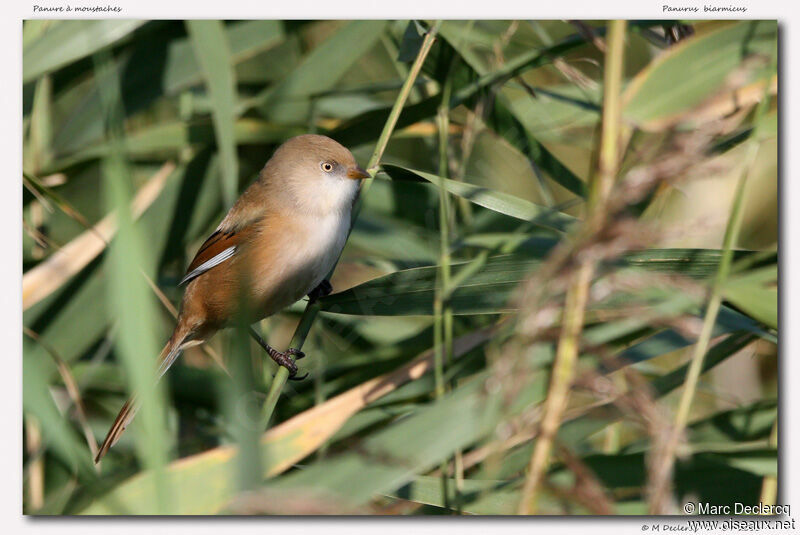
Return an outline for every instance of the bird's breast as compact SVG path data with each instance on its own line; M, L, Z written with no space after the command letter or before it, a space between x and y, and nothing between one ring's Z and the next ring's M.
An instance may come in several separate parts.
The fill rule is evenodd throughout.
M333 267L343 248L347 237L350 221L349 211L345 213L336 213L320 217L306 214L295 214L276 225L265 225L252 255L254 273L252 297L259 306L264 316L271 315L306 295L321 282Z

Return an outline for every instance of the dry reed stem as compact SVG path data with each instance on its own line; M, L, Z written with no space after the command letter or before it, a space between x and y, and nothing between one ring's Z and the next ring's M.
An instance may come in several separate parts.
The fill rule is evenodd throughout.
M31 413L25 416L25 427L26 449L30 460L27 469L28 474L27 483L29 506L31 510L35 511L41 508L44 504L44 459L41 451L42 446L41 433L41 429L38 421Z
M112 213L106 216L89 230L85 231L54 253L49 258L25 273L23 277L23 311L50 295L97 257L106 247L117 231L117 215ZM169 176L177 166L171 161L165 163L139 190L131 203L131 211L134 218L138 218L160 194Z
M765 505L775 505L777 500L777 477L773 476L766 476L763 481L761 494L759 502ZM769 440L769 446L778 449L778 422L776 417Z
M584 315L595 264L594 260L585 257L580 262L567 289L563 324L557 347L549 389L545 402L539 437L534 448L518 508L518 514L535 514L537 506L538 491L547 468L554 438L569 400L569 394L580 345L580 335L583 329ZM607 61L604 76L603 113L598 164L598 171L591 184L587 217L581 231L589 236L603 228L606 217L607 203L616 178L619 159L621 104L620 99L626 21L617 20L609 22Z
M554 438L561 424L561 420L569 399L569 393L579 348L580 334L582 330L586 304L588 299L588 290L594 269L592 263L585 263L578 270L567 294L563 326L553 367L550 385L544 407L544 413L540 426L538 438L529 465L529 472L523 487L518 513L524 515L535 514L538 490L547 468Z

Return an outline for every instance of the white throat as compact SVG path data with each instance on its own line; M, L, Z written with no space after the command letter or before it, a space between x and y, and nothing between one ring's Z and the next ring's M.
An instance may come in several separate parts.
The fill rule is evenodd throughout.
M294 191L294 199L298 209L303 213L320 217L335 216L347 216L348 218L359 187L359 180L345 179L333 176L322 175L305 184L302 192Z

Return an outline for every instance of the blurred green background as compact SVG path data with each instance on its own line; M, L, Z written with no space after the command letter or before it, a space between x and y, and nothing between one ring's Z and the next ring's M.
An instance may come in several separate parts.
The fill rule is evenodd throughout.
M515 289L530 279L585 209L586 184L595 172L603 106L605 21L445 21L408 98L333 279L333 290L307 339L300 368L311 377L284 389L265 439L257 416L276 367L256 344L236 330L220 334L204 348L190 349L171 370L135 422L96 471L91 454L133 386L145 383L159 349L170 334L183 289L176 286L193 254L282 141L302 133L322 133L342 142L366 165L430 23L413 21L26 21L23 25L23 135L24 511L28 514L451 514L512 514L517 508L555 346L552 332L532 337L524 325L542 303L527 303ZM628 21L624 50L621 176L659 176L643 194L612 215L627 226L621 242L598 241L604 266L595 278L573 396L540 497L539 512L553 514L646 514L658 421L671 421L718 263L740 176L747 176L742 224L713 339L670 485L673 504L692 499L719 503L764 501L777 475L777 287L778 185L776 77L777 25L773 21L721 22ZM413 358L440 345L436 338L443 254L455 265L475 267L448 299L454 347L439 374L402 375ZM286 348L304 305L300 303L257 326L274 347ZM607 403L614 393L635 395L646 407ZM546 300L559 310L563 291L556 277ZM367 381L393 372L385 392ZM440 203L446 188L451 211L443 218ZM615 372L610 356L626 364Z

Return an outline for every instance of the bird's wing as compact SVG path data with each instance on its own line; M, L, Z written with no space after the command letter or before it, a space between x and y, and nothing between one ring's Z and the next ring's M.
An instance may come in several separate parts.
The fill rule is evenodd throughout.
M229 229L218 228L202 245L189 265L186 274L178 285L183 285L218 265L230 259L236 254L237 250L246 239L256 231L256 222L254 221L242 227Z

